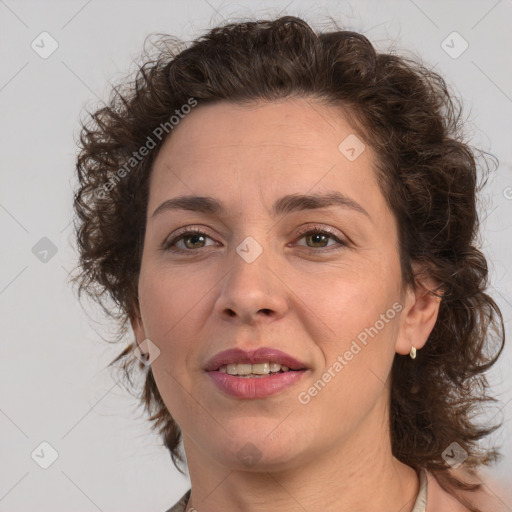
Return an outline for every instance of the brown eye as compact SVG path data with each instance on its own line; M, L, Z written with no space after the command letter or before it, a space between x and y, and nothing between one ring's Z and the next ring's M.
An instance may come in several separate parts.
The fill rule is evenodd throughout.
M323 244L328 243L329 239L329 238L333 238L329 235L328 235L321 233L314 233L303 237L308 241L310 241L314 244ZM313 245L313 247L324 247L327 245Z
M205 241L208 239L212 240L210 236L206 233L198 229L189 229L163 243L162 250L166 251L183 252L193 252L196 250L207 246ZM181 243L181 246L177 245Z
M183 240L186 247L190 249L194 249L199 248L197 244L204 243L205 235L194 234L193 235L189 235L181 237L181 240ZM187 245L187 241L191 241L191 246Z
M301 236L299 240L306 239L306 247L313 249L334 248L337 246L347 246L348 244L339 238L329 230L325 228L310 228L300 233ZM329 240L336 243L329 244ZM297 244L300 246L305 246L302 244Z

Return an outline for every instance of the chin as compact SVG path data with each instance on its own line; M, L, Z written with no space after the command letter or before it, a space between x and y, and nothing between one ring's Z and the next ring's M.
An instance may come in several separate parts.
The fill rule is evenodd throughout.
M215 460L220 461L227 467L241 471L278 471L283 470L293 464L300 455L296 450L303 444L289 435L272 439L270 434L280 421L264 422L265 428L261 427L253 433L251 429L239 429L240 435L228 436L214 445L211 452L215 454ZM227 430L232 431L232 428Z

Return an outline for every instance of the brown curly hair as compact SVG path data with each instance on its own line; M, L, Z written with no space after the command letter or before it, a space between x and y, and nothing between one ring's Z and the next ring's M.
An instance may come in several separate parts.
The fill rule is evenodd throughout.
M496 448L484 449L479 441L501 425L478 425L475 417L481 406L493 401L485 374L498 358L504 346L504 324L499 307L486 292L488 275L486 258L477 247L478 221L476 197L485 182L489 166L476 166L482 155L464 141L462 108L440 76L413 58L378 52L363 35L346 30L316 33L303 19L287 16L278 19L233 23L214 28L188 45L170 36L158 35L155 57L147 54L134 79L126 79L114 88L108 104L82 122L77 169L79 184L74 200L79 266L73 281L79 284L79 297L86 291L118 322L118 342L126 335L129 320L138 314L138 279L144 238L149 180L153 162L165 138L157 136L165 125L167 136L172 136L171 115L180 113L185 105L200 105L225 100L243 104L254 100L271 101L293 96L318 99L342 111L358 134L378 154L378 181L398 224L403 283L418 286L411 264L418 261L441 286L432 292L443 297L435 327L415 361L397 354L393 362L390 419L393 456L417 470L423 467L431 471L444 489L456 495L455 489L473 490L480 488L455 477L441 455L454 440L470 454L464 465L473 476L477 466L499 459ZM178 469L184 460L180 450L181 432L162 400L149 367L140 399ZM137 365L132 341L110 365L118 365L130 382ZM479 510L458 498L473 511Z

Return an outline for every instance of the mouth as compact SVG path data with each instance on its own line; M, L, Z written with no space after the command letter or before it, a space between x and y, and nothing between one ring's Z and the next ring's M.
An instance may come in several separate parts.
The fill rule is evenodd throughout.
M231 349L218 354L208 361L204 369L223 393L232 397L249 399L262 398L275 394L295 384L309 369L305 364L285 353L276 349L264 347L250 352L239 349Z

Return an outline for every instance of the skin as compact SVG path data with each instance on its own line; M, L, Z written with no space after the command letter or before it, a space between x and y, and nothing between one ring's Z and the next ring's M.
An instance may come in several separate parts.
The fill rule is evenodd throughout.
M337 108L322 105L313 99L295 98L241 105L225 102L196 107L173 131L156 158L151 179L146 230L139 282L140 316L131 320L138 343L148 338L161 350L151 367L164 402L182 430L192 487L190 506L201 512L295 510L411 512L419 487L418 474L392 456L389 426L390 371L395 353L407 355L413 343L420 350L436 322L439 304L427 290L433 283L424 280L415 290L401 283L397 224L375 179L376 156L368 146L355 161L350 161L337 149L341 141L355 132ZM299 383L271 397L253 401L224 396L201 368L212 356L228 348L252 349L264 346L278 348L305 363L309 368ZM298 403L298 393L308 390L366 328L371 326L396 302L403 307L308 404ZM339 191L363 207L370 217L342 205L294 212L275 218L270 214L273 202L285 194L308 194ZM168 210L151 216L162 202L180 195L212 196L225 203L226 212L217 215L181 210ZM205 238L188 237L176 243L186 254L161 250L162 244L181 227L196 227L208 233ZM256 239L264 252L249 264L235 250L248 235ZM331 228L344 245L334 239L300 235L299 227ZM250 442L259 459L249 465L237 455Z

